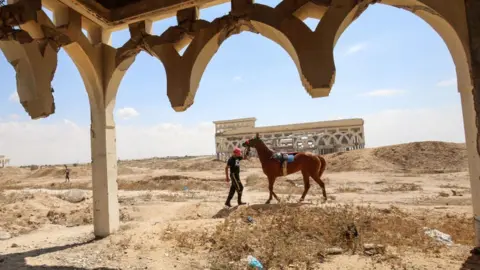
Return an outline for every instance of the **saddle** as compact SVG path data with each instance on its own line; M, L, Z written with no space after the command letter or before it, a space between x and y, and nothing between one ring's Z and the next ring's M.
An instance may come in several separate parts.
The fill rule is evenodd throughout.
M282 168L283 176L286 176L287 174L287 167L288 163L290 163L294 161L294 158L297 153L289 153L277 152L273 154L271 158L276 160L280 162L281 168Z

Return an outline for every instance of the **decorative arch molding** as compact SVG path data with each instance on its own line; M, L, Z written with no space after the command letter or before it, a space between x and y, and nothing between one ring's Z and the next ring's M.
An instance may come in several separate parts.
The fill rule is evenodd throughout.
M17 91L21 104L32 119L44 118L54 113L55 109L53 90L51 84L57 65L57 53L59 49L56 43L51 42L50 37L43 32L37 21L46 23L48 18L41 10L41 6L40 2L19 2L5 7L1 7L0 18L0 25L2 25L2 33L0 33L0 49L4 54L8 61L14 68L16 72L16 79ZM41 39L39 42L33 42L33 37ZM22 29L16 29L15 26L22 26Z
M198 19L198 8L185 9L177 13L179 26L172 27L160 36L147 36L143 38L142 48L159 59L165 67L167 75L167 94L173 108L177 111L184 111L192 105L202 76L206 67L223 42L232 35L247 31L259 33L280 45L291 57L298 69L302 83L309 94L313 97L328 96L335 79L335 68L333 56L333 48L341 33L363 10L363 4L357 5L357 0L301 1L295 1L285 0L274 8L259 4L255 4L242 0L232 0L232 9L229 14L210 22ZM313 15L308 15L323 18L314 32L301 21L308 16L303 8L306 5L315 6ZM177 52L190 41L191 43L182 56Z
M57 65L57 55L60 48L64 49L75 64L81 76L86 88L92 110L113 109L118 87L124 75L135 59L140 50L131 49L128 41L123 47L116 49L100 42L94 44L82 33L81 22L81 16L74 11L59 4L53 6L54 24L42 9L40 1L20 1L14 4L3 7L0 19L2 24L10 28L2 29L0 47L7 59L16 70L17 84L17 90L21 103L32 119L46 117L55 112L55 105L51 85ZM19 25L20 30L14 28ZM134 31L133 36L138 33Z

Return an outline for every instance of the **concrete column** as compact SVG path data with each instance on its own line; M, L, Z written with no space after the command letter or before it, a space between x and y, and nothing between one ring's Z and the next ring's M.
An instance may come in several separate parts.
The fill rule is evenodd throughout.
M116 142L116 136L115 125L113 117L113 106L110 106L105 109L95 107L91 107L91 145L92 167L92 181L94 217L94 232L97 237L104 237L116 231L119 227L119 207L117 193L117 165Z
M476 233L475 242L476 246L480 246L480 155L478 151L477 142L478 130L476 124L476 119L477 115L475 111L473 93L468 91L460 92L461 96L463 116L464 122L466 142L469 166L473 211L475 219L475 229Z
M476 0L465 0L465 6L469 38L469 43L470 51L469 58L471 66L470 68L471 82L473 82L473 90L464 91L460 90L462 98L462 103L467 146L468 152L471 187L473 212L475 217L475 243L477 247L480 246L480 30L480 2Z

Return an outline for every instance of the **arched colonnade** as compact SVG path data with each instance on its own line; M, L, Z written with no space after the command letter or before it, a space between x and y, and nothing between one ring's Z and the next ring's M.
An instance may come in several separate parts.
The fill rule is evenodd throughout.
M51 85L57 64L57 52L61 47L67 52L79 70L89 97L91 113L91 146L94 206L94 232L100 237L109 235L119 228L119 213L117 195L117 163L115 129L113 114L118 87L125 73L141 50L162 61L167 74L167 94L173 108L177 111L183 111L193 104L196 91L205 68L222 43L232 35L247 31L258 33L276 42L290 55L298 70L302 83L308 94L314 98L328 96L335 79L333 48L343 32L370 4L381 3L411 11L433 27L446 43L456 66L458 89L461 96L469 161L474 216L480 216L480 1L472 0L306 0L284 0L274 8L254 3L250 0L231 0L231 13L210 22L199 19L199 7L190 7L176 12L178 25L170 28L159 36L151 35L152 21L146 20L134 22L128 26L132 38L117 50L110 46L110 36L112 29L104 28L87 19L58 0L18 0L0 8L0 48L16 71L17 89L21 103L32 119L47 117L56 111ZM309 17L322 20L312 32L302 21ZM53 12L53 22L42 10L42 5ZM477 233L476 240L480 245L480 219L476 224ZM183 56L177 53L189 44ZM82 32L82 28L89 32L87 37Z

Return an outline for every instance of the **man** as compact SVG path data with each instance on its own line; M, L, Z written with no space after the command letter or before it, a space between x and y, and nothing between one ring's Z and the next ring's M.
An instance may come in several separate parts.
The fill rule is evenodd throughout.
M63 165L65 166L65 183L70 182L70 176L69 178L70 170L71 169L68 169L67 165Z
M248 149L243 157L240 149L237 147L233 150L233 154L228 160L225 168L226 178L226 183L230 182L230 178L232 180L229 193L225 205L227 207L231 207L230 202L234 195L236 190L237 192L238 205L243 205L247 203L241 201L243 189L243 185L240 180L240 161L244 159L248 159L249 149ZM230 173L228 172L230 168Z

